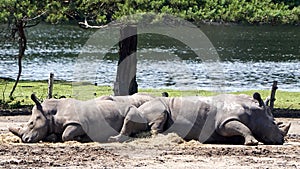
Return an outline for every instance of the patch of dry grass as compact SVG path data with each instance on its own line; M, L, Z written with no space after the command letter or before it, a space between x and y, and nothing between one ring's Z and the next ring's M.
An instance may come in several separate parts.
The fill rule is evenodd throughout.
M13 143L21 143L21 139L20 138L16 136L11 133L4 133L6 134L1 134L0 137L0 144Z

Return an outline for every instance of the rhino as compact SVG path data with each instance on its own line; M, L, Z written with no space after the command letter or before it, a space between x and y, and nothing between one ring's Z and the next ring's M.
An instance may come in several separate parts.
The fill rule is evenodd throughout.
M122 127L125 117L129 114L138 114L136 106L109 100L96 99L85 101L81 101L69 98L67 99L47 99L41 104L36 97L33 93L30 98L36 103L32 110L32 115L30 118L28 123L22 128L9 127L9 131L21 138L22 142L29 143L33 143L41 141L72 141L87 142L91 141L106 142L110 136L118 134ZM136 123L134 124L139 128L140 124ZM144 121L141 125L145 125Z
M121 142L137 131L151 131L152 134L163 133L169 133L174 132L186 140L197 140L203 143L218 143L235 144L256 145L260 142L266 144L284 144L284 137L289 130L290 124L279 127L275 121L273 116L268 107L262 103L260 95L253 98L247 95L220 94L220 95L205 97L199 96L181 97L157 98L146 103L139 107L137 113L143 113L141 114L131 114L125 118L121 131L118 135L110 137L108 141L117 141ZM133 127L132 125L133 121L138 119L138 122L147 121L147 126L142 125Z
M132 105L136 107L139 107L146 102L147 102L155 98L154 96L148 94L138 93L134 93L136 94L125 96L102 96L97 99L102 100L109 100L117 102L124 103Z

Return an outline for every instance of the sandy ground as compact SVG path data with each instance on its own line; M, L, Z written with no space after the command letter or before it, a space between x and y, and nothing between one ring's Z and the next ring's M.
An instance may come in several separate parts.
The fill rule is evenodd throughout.
M164 136L158 136L154 138L144 138L125 143L107 143L103 144L97 143L86 143L84 144L76 142L56 143L46 143L26 144L20 143L19 139L8 132L7 126L18 125L23 124L28 121L29 116L0 116L0 168L97 168L139 168L143 169L154 168L235 168L300 168L300 118L281 118L276 120L285 122L290 121L292 125L284 145L279 146L267 145L250 146L236 145L220 145L202 144L196 141L185 142L175 134L171 134Z

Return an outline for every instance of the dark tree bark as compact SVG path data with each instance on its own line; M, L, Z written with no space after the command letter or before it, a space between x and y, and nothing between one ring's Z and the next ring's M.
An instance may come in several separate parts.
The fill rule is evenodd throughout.
M54 74L52 73L50 73L48 81L48 94L47 98L50 99L52 98L53 88L54 78Z
M137 46L137 27L135 26L131 26L125 25L127 26L122 27L120 31L119 52L119 57L117 73L116 81L114 85L114 94L117 95L131 95L138 92L138 85L136 81L136 70L137 60L136 56Z
M25 53L27 41L24 29L25 29L25 25L23 21L22 20L20 21L16 21L16 25L15 23L16 28L16 32L18 35L18 43L19 47L18 60L18 73L17 78L11 92L10 93L9 97L13 97L12 96L16 88L21 76L22 70L22 59Z
M277 89L278 89L277 85L277 81L274 81L272 86L270 100L270 108L272 113L273 113L274 105L275 99L276 101L275 94Z

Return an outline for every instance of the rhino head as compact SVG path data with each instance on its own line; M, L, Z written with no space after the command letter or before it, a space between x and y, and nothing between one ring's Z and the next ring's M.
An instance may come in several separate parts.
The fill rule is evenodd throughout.
M33 107L32 111L32 115L27 124L22 128L14 128L10 127L9 130L11 132L17 136L21 138L22 142L28 143L32 143L37 142L41 140L46 137L49 129L49 121L46 117L46 115L43 110L41 103L40 103L37 98L33 93L30 98L34 101L36 105Z
M284 143L284 138L287 134L290 127L290 123L285 125L281 123L277 123L274 118L268 107L261 107L263 108L259 108L252 110L252 114L251 123L252 132L254 133L255 137L258 141L262 142L265 144L280 144L280 145Z

